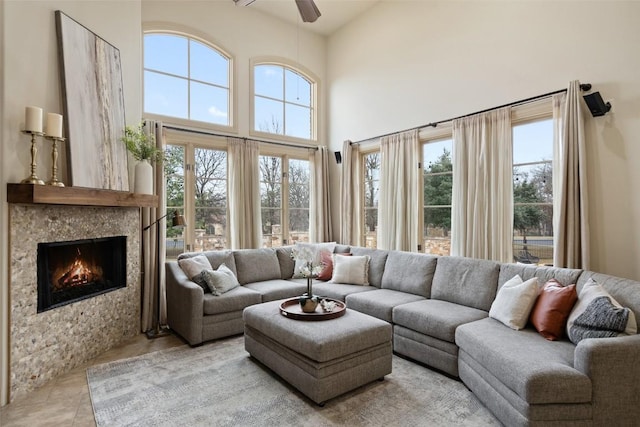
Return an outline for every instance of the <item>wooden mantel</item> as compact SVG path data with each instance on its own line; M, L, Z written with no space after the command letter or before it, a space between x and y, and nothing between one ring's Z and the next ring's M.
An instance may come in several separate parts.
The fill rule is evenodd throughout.
M158 207L158 196L119 191L80 187L60 187L45 185L19 184L7 183L7 199L8 203L22 204L41 204L64 205L89 206L130 207Z

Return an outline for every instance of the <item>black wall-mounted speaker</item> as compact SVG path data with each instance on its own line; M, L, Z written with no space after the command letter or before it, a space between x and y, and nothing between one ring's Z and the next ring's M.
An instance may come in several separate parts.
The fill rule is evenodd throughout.
M334 152L334 153L337 165L342 163L342 159L341 152L339 151L338 151Z
M609 102L605 103L601 96L599 92L595 92L584 96L583 97L593 117L602 116L609 112L611 108L611 104Z

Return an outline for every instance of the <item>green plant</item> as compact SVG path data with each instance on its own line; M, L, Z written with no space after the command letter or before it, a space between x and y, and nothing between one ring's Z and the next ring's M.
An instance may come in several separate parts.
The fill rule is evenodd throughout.
M136 126L126 126L122 139L127 149L137 161L147 160L151 163L160 162L164 159L164 155L163 151L157 148L155 144L155 138L153 134L146 133L143 128L144 124L142 122Z

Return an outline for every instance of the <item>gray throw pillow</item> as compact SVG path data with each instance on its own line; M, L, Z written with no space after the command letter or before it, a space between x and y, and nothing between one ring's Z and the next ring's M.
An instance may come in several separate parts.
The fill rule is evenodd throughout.
M235 275L225 264L221 264L217 270L205 269L201 274L204 281L214 296L219 296L239 286L240 285Z
M599 338L614 337L624 333L629 316L629 309L615 306L607 296L600 296L592 300L582 314L577 317L569 330L569 337L572 342L577 345L581 340L588 338Z

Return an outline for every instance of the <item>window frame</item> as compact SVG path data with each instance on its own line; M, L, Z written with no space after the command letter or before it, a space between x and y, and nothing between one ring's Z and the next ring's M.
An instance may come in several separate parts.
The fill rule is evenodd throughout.
M151 23L144 26L143 32L142 51L142 108L144 117L187 127L195 127L217 131L234 133L238 133L237 120L237 97L235 84L236 80L235 75L235 58L233 54L214 41L208 36L192 29L188 29L181 26L173 25ZM168 76L173 75L146 68L144 62L144 36L152 34L175 36L190 39L203 44L212 49L228 60L228 112L229 116L228 125L224 125L185 118L170 116L154 113L144 111L145 105L145 72L149 71ZM188 76L185 80L201 83L201 82ZM187 94L189 100L190 98L190 92L188 89ZM189 67L189 56L186 63ZM211 86L220 87L217 84Z
M318 77L302 66L284 58L268 57L258 57L250 59L249 100L250 105L249 112L249 135L258 138L281 141L296 144L304 144L317 143L319 140L319 104L320 82ZM310 139L288 136L260 131L254 128L255 122L255 67L263 65L270 65L282 67L300 75L310 83L311 87L310 99L311 119L310 127L311 131ZM284 105L288 104L285 98L283 99ZM286 122L286 115L284 119Z
M184 147L184 210L183 214L186 219L186 226L183 233L184 241L184 252L194 252L196 239L195 227L196 203L194 185L195 187L195 153L196 149L205 149L223 151L227 153L227 196L229 191L228 178L228 145L225 137L201 135L167 129L165 135L165 145L180 146ZM227 202L226 207L225 240L227 245L221 250L229 250L228 245L230 241L229 226L229 206Z
M289 160L295 159L309 162L309 173L311 170L311 165L309 157L309 149L287 148L275 146L261 146L259 156L277 157L281 159L281 173L287 176L281 176L281 202L280 211L281 223L282 245L290 244L289 227ZM310 193L309 214L311 206L311 176L309 176L309 189ZM306 232L309 236L311 225L309 221L309 230ZM261 199L260 201L260 208L262 213ZM261 233L261 238L264 239L264 234Z
M361 146L358 159L360 172L359 194L360 198L359 203L361 208L360 211L360 228L359 232L360 244L363 247L367 247L367 235L366 214L367 206L365 205L366 201L366 184L365 180L366 164L366 157L372 154L376 154L381 155L380 143L366 146ZM378 225L376 225L376 243L375 247L371 246L373 249L377 248L378 240ZM380 176L378 179L378 184L380 181Z

